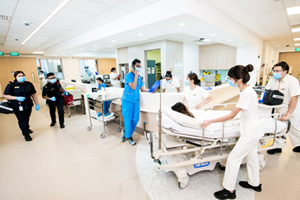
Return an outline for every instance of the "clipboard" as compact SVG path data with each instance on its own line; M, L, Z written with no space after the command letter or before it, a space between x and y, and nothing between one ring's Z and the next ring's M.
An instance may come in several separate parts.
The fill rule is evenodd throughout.
M160 83L160 81L156 81L152 86L149 91L149 93L153 93L153 91L157 89L159 87Z

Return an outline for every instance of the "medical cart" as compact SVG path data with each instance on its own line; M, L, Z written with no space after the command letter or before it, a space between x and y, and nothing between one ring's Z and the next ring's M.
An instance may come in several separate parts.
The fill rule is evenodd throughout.
M104 129L100 136L103 140L106 136L106 131L105 127L109 121L111 121L115 119L115 117L105 121L104 118L104 110L103 103L109 101L113 101L121 98L119 97L109 97L103 98L100 96L99 95L97 99L94 99L90 97L88 97L88 107L89 105L88 113L89 111L88 115L90 124L87 128L87 130L91 130L93 125L92 124L92 118L96 120L97 120L96 117L92 116L91 115L91 111L89 110L96 108L100 109L102 114L103 129ZM118 132L121 132L122 128L122 111L120 111L119 120L120 120L120 124L118 130Z

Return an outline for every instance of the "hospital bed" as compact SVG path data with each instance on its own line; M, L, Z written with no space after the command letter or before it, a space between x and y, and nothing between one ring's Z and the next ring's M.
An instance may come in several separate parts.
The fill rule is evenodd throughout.
M188 186L189 180L189 176L200 171L209 170L214 170L217 163L225 166L228 155L236 143L239 137L239 116L226 122L213 124L209 125L206 129L202 129L199 125L202 121L197 118L203 114L205 119L220 117L231 112L229 111L213 111L214 106L209 111L194 111L195 119L174 111L169 108L164 108L161 118L161 122L157 117L158 124L161 124L161 138L158 133L146 132L146 122L144 122L144 133L149 141L150 146L151 156L154 160L154 162L158 163L157 167L167 172L172 171L177 175L179 188L183 189ZM290 123L282 122L278 120L280 116L278 113L271 114L270 110L276 106L268 106L262 105L260 108L260 117L262 121L264 132L264 136L260 138L258 146L259 161L261 170L265 167L266 162L261 152L271 149L285 147L286 143L283 139L289 129ZM216 105L219 106L226 106L230 104Z

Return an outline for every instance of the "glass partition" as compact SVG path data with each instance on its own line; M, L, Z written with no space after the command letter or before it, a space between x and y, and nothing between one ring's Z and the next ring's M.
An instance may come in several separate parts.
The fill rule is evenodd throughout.
M96 60L79 60L80 70L82 83L95 83L95 75L97 75L97 69Z
M61 61L60 59L41 59L41 66L39 66L44 73L46 74L51 72L55 74L56 78L60 80L64 79L62 68Z

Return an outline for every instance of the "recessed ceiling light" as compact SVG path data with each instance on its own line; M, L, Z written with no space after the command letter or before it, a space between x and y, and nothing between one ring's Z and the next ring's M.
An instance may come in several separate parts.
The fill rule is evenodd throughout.
M181 26L185 26L187 24L184 23L180 23L177 25Z
M243 43L239 43L239 45L243 45Z
M294 41L300 41L300 38L294 38Z
M44 52L33 52L33 54L44 54Z
M93 47L98 47L98 45L93 45Z
M111 42L115 43L116 41L117 40L112 40Z
M287 9L287 13L288 15L292 15L299 14L300 12L300 6L296 6L296 7L287 8L286 11Z
M300 46L300 43L296 43L295 46Z
M139 33L138 36L143 36L145 34Z
M211 41L211 40L206 38L204 41L207 42Z
M84 50L84 48L80 48L80 50Z
M228 39L227 41L232 41L232 39Z
M211 36L216 36L216 34L211 34Z
M114 45L110 45L112 46L108 46L108 48L114 47Z
M300 30L300 28L294 28L290 30L293 32L299 32Z

